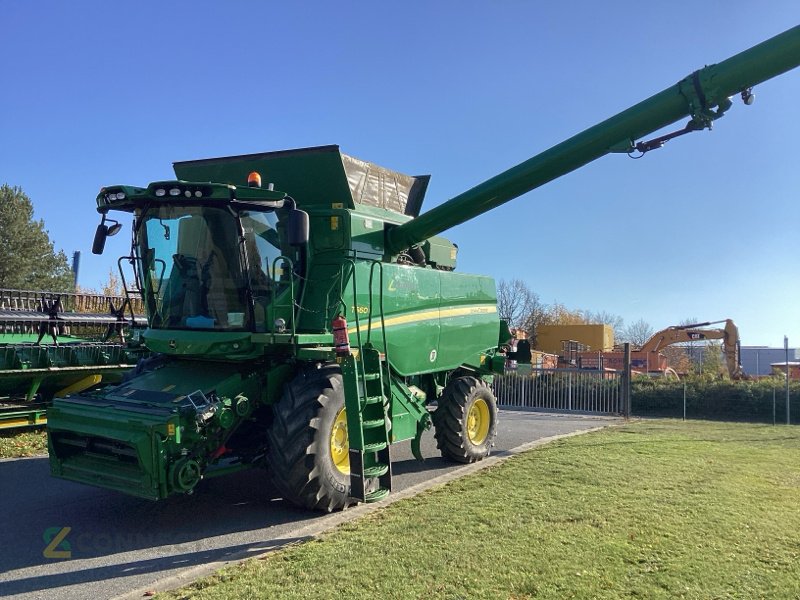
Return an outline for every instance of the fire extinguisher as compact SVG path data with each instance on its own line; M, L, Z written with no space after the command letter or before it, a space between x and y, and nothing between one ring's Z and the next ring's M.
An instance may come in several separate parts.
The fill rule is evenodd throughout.
M332 320L332 326L334 345L336 353L340 355L350 355L350 345L347 321L340 313Z

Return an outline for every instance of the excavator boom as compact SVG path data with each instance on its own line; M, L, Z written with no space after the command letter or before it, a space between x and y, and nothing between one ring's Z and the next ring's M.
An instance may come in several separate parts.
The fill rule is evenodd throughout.
M698 341L713 340L722 340L728 372L731 378L736 379L742 376L739 347L740 347L738 329L730 318L723 321L708 322L681 326L672 326L658 332L645 342L640 349L641 352L659 352L671 345ZM724 328L703 328L709 325L725 322Z

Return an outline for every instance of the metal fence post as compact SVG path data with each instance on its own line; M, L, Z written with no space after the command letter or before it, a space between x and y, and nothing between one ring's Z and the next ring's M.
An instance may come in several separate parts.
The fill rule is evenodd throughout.
M785 359L786 375L786 424L790 426L790 374L789 357L788 340L788 336L785 335L784 338Z
M572 373L571 370L568 374L568 410L572 410Z
M685 422L686 418L686 382L684 382L683 389L683 419Z
M623 416L627 419L629 419L631 415L631 354L630 343L625 343L624 346L622 384L622 410Z

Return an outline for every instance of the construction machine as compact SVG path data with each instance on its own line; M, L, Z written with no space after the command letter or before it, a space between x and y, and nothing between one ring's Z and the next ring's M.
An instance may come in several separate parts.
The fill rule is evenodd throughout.
M740 342L738 329L731 319L669 327L655 334L643 344L639 351L641 353L659 353L665 348L675 344L716 340L722 340L722 347L728 374L731 379L741 379L744 375L740 359ZM708 326L725 323L724 328L708 328Z
M722 347L728 374L731 379L740 379L744 377L740 359L740 343L738 329L731 319L668 327L652 335L642 346L631 351L631 365L632 371L647 374L671 376L677 378L678 374L663 353L663 349L676 344L717 340L722 340ZM604 352L580 352L577 361L582 368L595 369L601 367L620 370L624 368L623 360L624 352L618 349ZM725 323L724 328L708 328L710 325Z
M132 247L122 263L130 265L145 304L149 325L141 337L154 356L124 383L95 392L70 394L54 400L48 426L51 473L56 476L156 500L193 492L204 478L265 466L282 497L301 506L328 511L384 498L392 488L391 449L395 443L410 440L413 453L421 459L420 436L432 425L442 456L465 464L488 456L497 436L497 405L488 383L510 357L500 352L511 333L497 315L495 282L489 277L456 272L457 246L439 234L606 154L648 152L680 134L709 128L732 104L729 96L739 95L750 104L752 86L800 65L800 26L724 61L699 70L654 96L420 215L428 177L405 175L347 155L330 146L174 163L176 179L142 186L116 185L103 188L95 201L102 219L95 236L94 252L102 252L106 236L119 224L108 215L118 211L132 216ZM688 115L690 122L679 132L647 141L636 141Z

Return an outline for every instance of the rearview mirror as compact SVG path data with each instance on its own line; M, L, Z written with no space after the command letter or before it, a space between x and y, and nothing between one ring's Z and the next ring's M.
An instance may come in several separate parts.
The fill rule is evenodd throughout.
M109 234L109 227L101 223L97 227L92 247L92 253L96 255L102 255L106 241L106 239Z
M302 246L307 244L309 240L309 217L307 213L301 210L295 209L291 209L289 215L288 228L287 232L289 244L293 246Z

